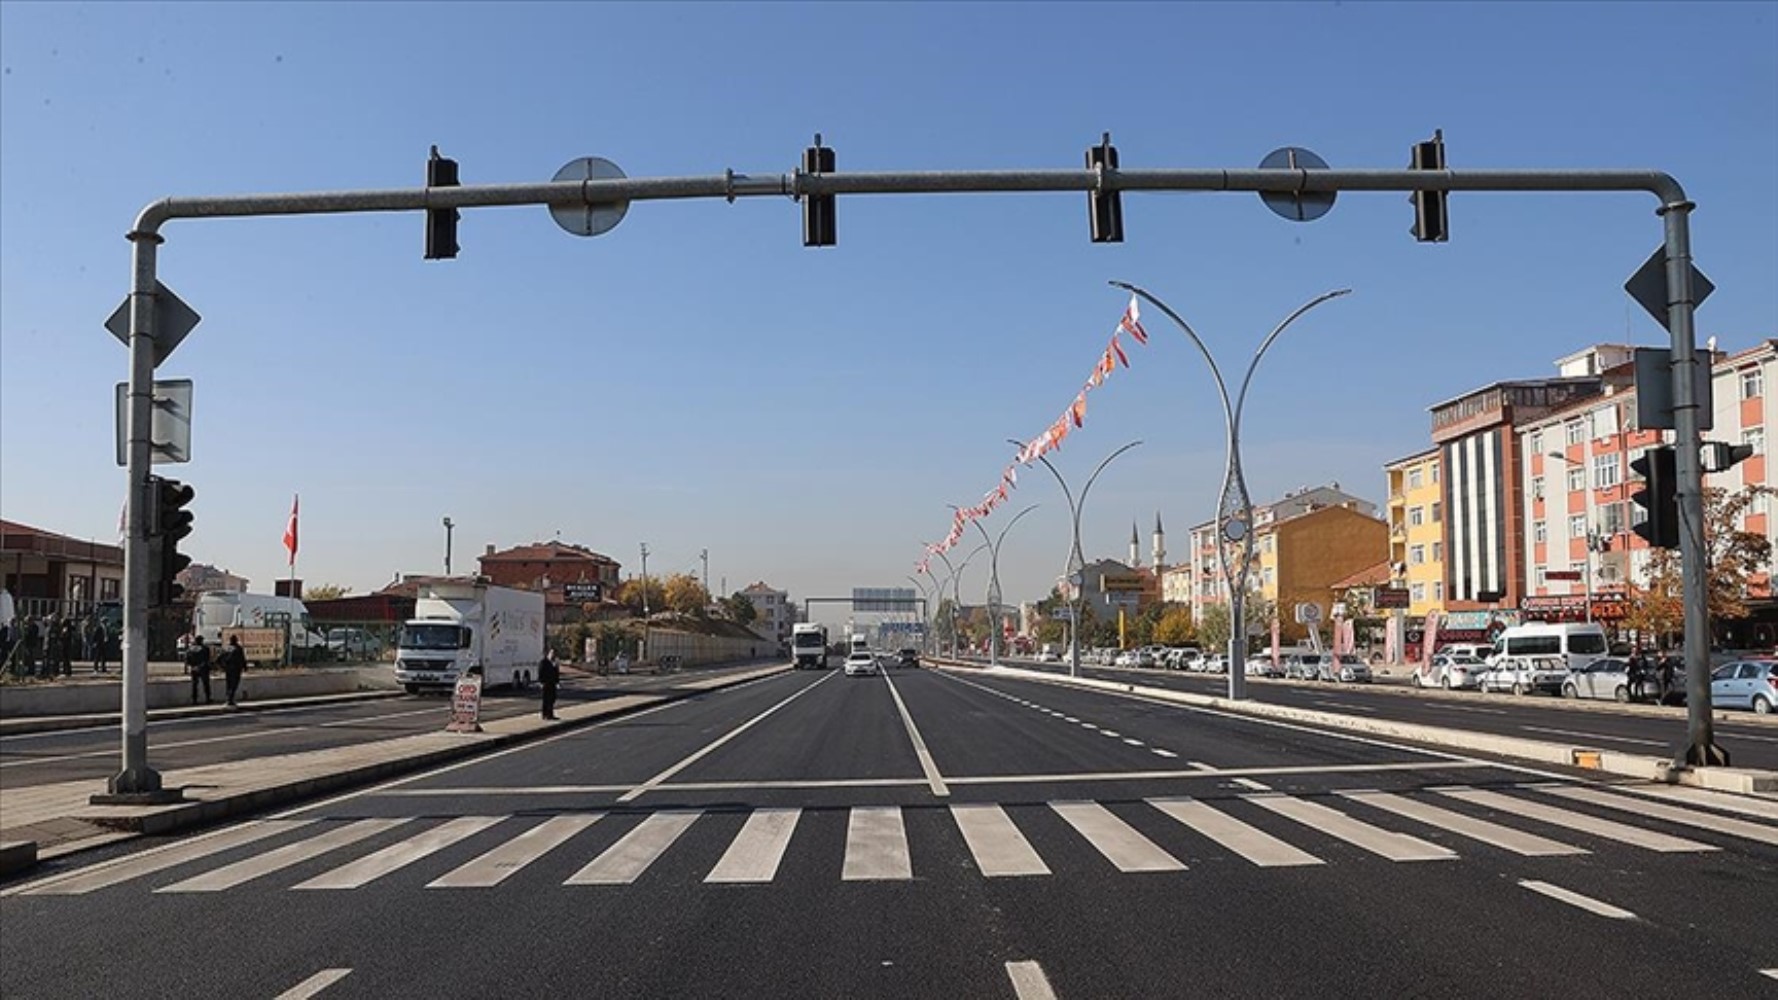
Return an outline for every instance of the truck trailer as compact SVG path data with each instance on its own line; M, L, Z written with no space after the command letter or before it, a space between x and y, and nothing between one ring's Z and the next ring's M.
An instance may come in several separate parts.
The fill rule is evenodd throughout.
M479 673L485 688L509 685L520 689L531 683L544 646L545 602L543 593L502 587L480 582L444 582L422 586L417 594L414 617L402 625L395 663L395 678L411 694L428 687L451 687L466 673Z

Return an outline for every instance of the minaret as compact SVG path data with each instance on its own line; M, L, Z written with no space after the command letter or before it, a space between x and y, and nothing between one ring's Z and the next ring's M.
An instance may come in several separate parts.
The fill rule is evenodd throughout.
M1164 534L1160 515L1157 510L1152 541L1153 567L1157 574L1161 573L1165 565L1164 560L1165 553Z
M1137 525L1133 520L1130 540L1129 557L1129 564L1134 569L1139 569L1141 566L1139 554L1139 539Z

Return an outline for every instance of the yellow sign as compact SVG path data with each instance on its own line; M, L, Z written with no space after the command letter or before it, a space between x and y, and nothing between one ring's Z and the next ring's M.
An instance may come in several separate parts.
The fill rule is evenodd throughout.
M1137 574L1111 575L1102 577L1101 590L1106 592L1123 591L1142 591L1144 587L1144 578Z

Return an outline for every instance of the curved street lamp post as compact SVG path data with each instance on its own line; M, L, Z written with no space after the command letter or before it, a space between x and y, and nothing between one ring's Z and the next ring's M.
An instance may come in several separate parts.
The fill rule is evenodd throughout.
M997 666L1000 647L1001 619L1001 589L998 577L998 553L1001 543L1012 526L1027 514L1036 509L1040 505L1034 504L1023 509L1004 525L998 535L991 542L984 527L976 519L970 522L981 532L990 552L990 579L987 597L990 619L990 666ZM960 509L953 505L948 505L954 510Z
M1240 420L1251 379L1263 355L1280 334L1304 313L1325 301L1351 293L1349 288L1324 293L1297 308L1272 330L1253 355L1232 406L1224 379L1211 353L1196 332L1172 309L1142 288L1114 280L1110 284L1138 296L1157 307L1191 339L1210 368L1223 405L1226 434L1226 467L1218 509L1219 560L1229 592L1231 633L1228 644L1229 698L1245 699L1246 631L1245 598L1253 561L1252 504L1241 469L1239 449ZM1238 544L1241 549L1238 561L1231 561L1229 548Z
M931 618L934 608L934 603L925 586L918 578L910 575L904 578L915 585L921 595L921 599L925 607L919 617L922 628L921 646L929 655L932 651L931 642Z
M1070 676L1079 676L1079 617L1082 604L1084 559L1080 538L1081 510L1093 484L1113 459L1144 442L1136 439L1116 449L1101 461L1086 481L1078 501L1072 494L1065 480L1047 457L1039 455L1038 459L1057 481L1070 508L1072 531L1072 540L1065 575L1070 588L1070 621L1069 626ZM1008 439L1008 443L1023 448L1025 443L1015 439Z
M956 659L958 652L957 611L960 600L960 575L974 557L989 546L985 543L972 550L965 558L961 565L954 567L947 556L941 551L935 553L945 564L949 573L948 580L952 587L952 605L949 612L951 644L951 656ZM942 595L942 583L940 592Z

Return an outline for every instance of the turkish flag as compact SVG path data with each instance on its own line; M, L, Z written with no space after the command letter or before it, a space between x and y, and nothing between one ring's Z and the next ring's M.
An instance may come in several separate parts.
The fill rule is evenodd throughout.
M293 494L293 503L287 528L283 538L283 543L289 554L289 565L294 566L298 548L298 512L299 496Z

